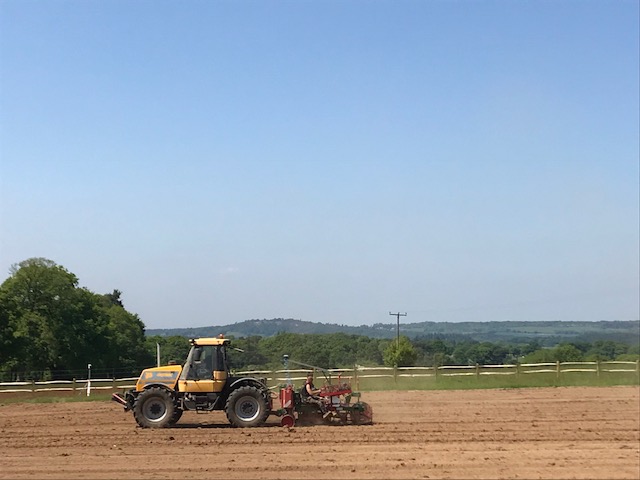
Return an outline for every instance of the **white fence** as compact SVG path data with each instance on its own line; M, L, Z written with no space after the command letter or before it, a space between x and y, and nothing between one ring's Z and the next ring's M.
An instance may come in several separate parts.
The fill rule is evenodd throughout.
M357 366L351 369L333 369L327 370L328 375L334 379L338 377L344 377L356 382L367 379L388 378L396 380L400 378L420 378L431 377L435 379L442 377L501 376L511 376L552 373L558 378L565 374L576 373L591 373L598 377L608 373L624 373L640 375L640 359L639 361L577 362L564 362L529 364L499 365L449 366L425 367L403 367L399 368L387 367L367 367ZM283 370L269 371L264 370L260 371L246 371L237 373L266 377L268 384L276 384L288 381L304 381L307 370Z
M92 390L108 390L134 388L137 377L132 378L112 379L85 379L42 381L18 382L0 382L0 393L16 393L39 392L86 392Z
M640 359L639 361L577 362L567 362L503 365L448 366L426 367L404 367L400 368L382 367L365 367L359 366L349 369L330 369L325 372L333 382L340 378L348 379L359 389L359 382L368 379L391 379L432 378L436 380L441 377L517 376L521 375L552 374L559 378L567 374L586 373L598 377L612 373L634 374L640 378ZM114 379L88 379L21 382L0 382L0 393L59 392L75 392L82 393L90 390L109 391L133 388L138 377ZM247 375L264 378L270 386L275 386L290 381L299 383L305 381L307 370L298 369L294 370L259 370L235 372L239 375Z

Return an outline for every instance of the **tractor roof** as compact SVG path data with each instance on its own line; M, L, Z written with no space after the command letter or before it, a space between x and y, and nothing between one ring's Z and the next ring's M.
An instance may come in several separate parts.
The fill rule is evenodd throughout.
M214 337L209 338L198 338L189 340L192 345L203 346L211 346L230 345L230 339Z

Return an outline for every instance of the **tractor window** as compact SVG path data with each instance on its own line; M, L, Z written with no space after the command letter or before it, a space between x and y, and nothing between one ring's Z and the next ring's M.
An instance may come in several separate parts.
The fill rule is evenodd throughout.
M192 360L195 361L200 361L200 360L202 353L202 348L200 347L195 347L192 354Z
M218 371L223 371L228 373L228 366L227 351L224 345L217 347L217 362L215 370Z
M219 366L218 370L228 372L229 370L229 365L227 356L227 352L224 346L220 346L218 350L218 358Z
M213 379L213 371L227 371L227 364L225 350L224 346L197 346L191 350L180 379L195 380L209 380Z
M188 378L198 380L212 379L215 356L215 347L211 346L204 346L198 347L194 350L193 360L191 363L189 371Z

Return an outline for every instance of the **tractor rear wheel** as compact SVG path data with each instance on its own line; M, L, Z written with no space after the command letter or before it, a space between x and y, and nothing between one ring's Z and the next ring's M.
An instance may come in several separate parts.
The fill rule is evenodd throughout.
M262 425L266 420L269 414L269 406L268 401L263 391L255 386L248 385L235 389L228 397L225 407L226 415L230 423L235 427L254 427Z
M134 418L139 425L144 428L163 428L171 425L176 413L176 405L172 393L165 389L160 387L152 387L139 394L135 401L133 409Z

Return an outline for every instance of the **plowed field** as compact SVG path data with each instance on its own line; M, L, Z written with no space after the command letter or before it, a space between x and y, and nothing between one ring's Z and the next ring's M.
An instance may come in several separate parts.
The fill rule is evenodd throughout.
M0 407L0 478L70 479L75 478L147 478L294 479L298 478L427 479L449 478L454 479L638 479L640 475L640 400L638 387L572 388L454 391L370 392L362 398L373 406L375 424L370 426L325 426L282 428L275 417L266 427L251 429L231 429L221 412L202 414L186 412L175 429L150 430L138 428L131 415L113 402L38 404L11 404Z

